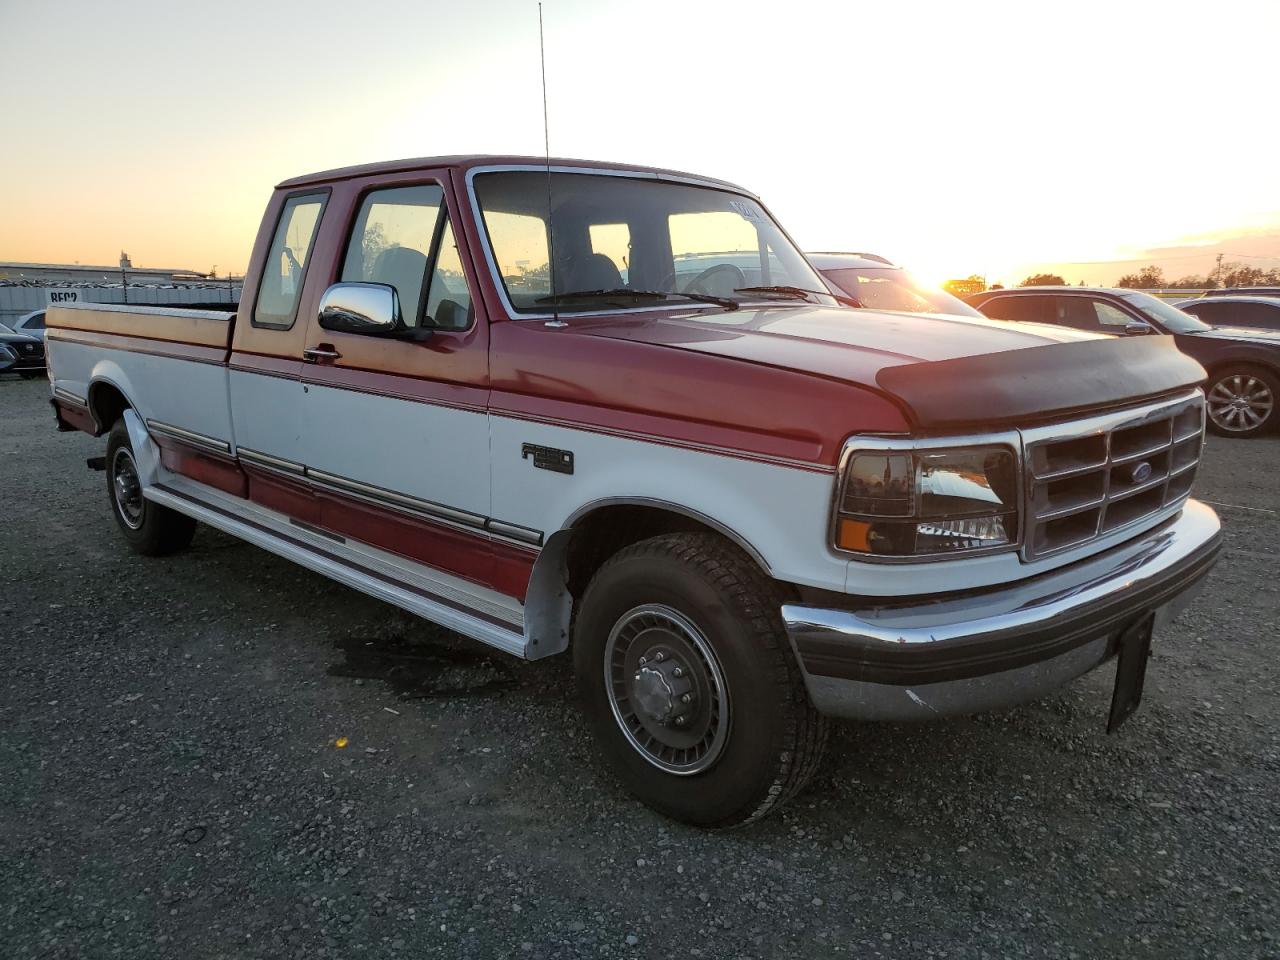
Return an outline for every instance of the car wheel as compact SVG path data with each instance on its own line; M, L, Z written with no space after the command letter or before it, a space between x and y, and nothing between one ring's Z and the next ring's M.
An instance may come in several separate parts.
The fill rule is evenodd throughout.
M802 789L819 765L827 739L827 720L812 708L780 617L780 600L772 582L744 554L714 534L672 534L643 541L617 553L602 566L585 590L574 628L575 672L589 722L606 763L634 795L663 814L700 827L731 827L765 816Z
M1238 365L1216 371L1209 377L1206 396L1209 429L1218 435L1237 437L1251 437L1263 433L1275 424L1274 412L1280 388L1276 375L1265 369L1248 365Z
M190 545L197 521L166 507L146 500L143 494L137 465L125 422L120 418L113 426L108 437L106 460L108 496L113 514L122 533L134 551L149 556L162 556L174 553Z

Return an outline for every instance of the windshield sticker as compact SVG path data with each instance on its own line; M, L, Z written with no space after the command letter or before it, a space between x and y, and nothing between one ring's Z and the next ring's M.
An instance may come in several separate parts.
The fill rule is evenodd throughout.
M738 213L745 219L755 222L759 222L764 219L758 210L754 206L742 201L734 200L729 200L730 204L734 210Z

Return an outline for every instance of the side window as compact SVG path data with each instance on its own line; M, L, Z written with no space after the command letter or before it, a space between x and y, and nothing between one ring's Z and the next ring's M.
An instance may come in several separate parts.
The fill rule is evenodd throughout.
M253 325L289 328L293 323L326 196L313 194L289 198L283 207L265 264L252 319Z
M1230 316L1233 322L1249 327L1265 328L1270 327L1280 327L1280 308L1262 303L1238 303L1235 314Z
M1083 296L1065 296L1058 298L1059 322L1063 325L1086 331L1097 332L1123 333L1125 325L1134 321L1121 309L1107 302Z
M443 329L452 330L463 330L470 326L472 304L452 226L446 217L428 291L428 299L424 316L426 322Z
M45 314L43 312L33 315L30 320L25 325L27 329L45 329Z
M1189 304L1180 309L1197 317L1206 323L1212 324L1221 323L1223 318L1220 309L1223 304L1209 302Z
M422 297L428 261L443 203L443 190L437 184L375 190L364 197L348 245L340 280L388 284L397 290L404 322L408 327L417 326L421 318Z
M1053 297L1038 295L1013 295L993 298L983 303L979 310L987 316L998 319L1023 322L1058 323L1059 319Z
M1093 301L1096 313L1097 322L1103 329L1112 328L1120 328L1117 332L1121 332L1130 323L1137 322L1122 310L1112 304L1101 301Z

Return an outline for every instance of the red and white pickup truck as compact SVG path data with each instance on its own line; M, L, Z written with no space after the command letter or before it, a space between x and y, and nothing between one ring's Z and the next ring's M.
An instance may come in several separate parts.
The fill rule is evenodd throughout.
M634 793L666 814L703 825L733 825L767 813L798 791L819 762L830 717L897 720L985 710L1036 698L1118 655L1112 726L1128 716L1139 696L1153 629L1184 603L1215 561L1221 535L1215 513L1189 497L1204 436L1202 369L1164 337L1120 339L989 320L854 309L833 295L756 197L731 183L625 165L485 157L443 157L341 169L281 183L264 214L238 311L80 305L49 310L48 354L58 426L106 436L109 501L124 537L143 554L182 549L198 520L512 655L537 659L572 650L585 712L609 765Z

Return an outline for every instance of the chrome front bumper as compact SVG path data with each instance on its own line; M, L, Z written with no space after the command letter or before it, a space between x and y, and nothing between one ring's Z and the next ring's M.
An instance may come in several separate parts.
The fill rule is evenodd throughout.
M1217 559L1221 541L1220 524L1213 509L1190 499L1177 517L1120 546L1066 568L996 589L940 599L879 603L865 598L844 610L787 603L781 614L816 709L829 715L854 719L908 720L997 709L1039 698L1113 657L1118 633L1139 618L1155 611L1157 630L1186 606Z

